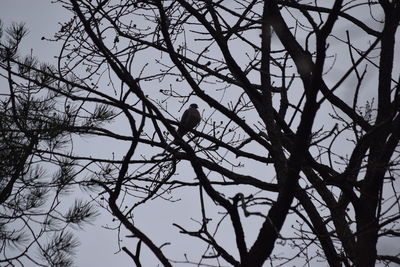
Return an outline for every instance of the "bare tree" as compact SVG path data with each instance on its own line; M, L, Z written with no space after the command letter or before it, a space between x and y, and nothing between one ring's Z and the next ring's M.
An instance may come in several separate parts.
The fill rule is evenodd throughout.
M400 262L399 254L386 254L378 249L378 242L399 242L398 145L400 136L399 95L398 32L400 9L400 1L293 1L289 0L249 1L197 1L59 0L73 15L53 38L62 43L57 69L34 68L36 73L50 76L58 86L52 86L37 79L28 80L43 91L62 96L64 102L80 112L75 121L69 142L80 139L79 133L92 134L94 145L97 138L106 138L106 143L124 149L112 151L112 156L102 154L97 156L83 149L69 146L69 151L40 149L47 158L55 156L79 163L81 178L73 181L93 190L89 195L117 219L116 228L119 234L129 232L128 240L136 239L138 244L122 247L137 266L145 265L142 246L151 252L163 266L192 263L201 266L242 266L283 265L293 262L311 265L324 260L331 266L374 266L378 262L387 264ZM203 252L170 254L164 245L174 246L174 238L164 244L150 232L142 231L140 222L145 219L135 216L143 206L155 214L154 203L165 202L171 206L185 194L195 195L199 200L197 217L193 218L180 214L173 225L181 233L205 244ZM202 112L202 121L197 129L182 137L176 133L180 111L195 102ZM96 117L115 120L110 126L97 123ZM25 62L12 58L14 66L27 66ZM8 66L8 72L21 78L27 78L25 73L12 72Z

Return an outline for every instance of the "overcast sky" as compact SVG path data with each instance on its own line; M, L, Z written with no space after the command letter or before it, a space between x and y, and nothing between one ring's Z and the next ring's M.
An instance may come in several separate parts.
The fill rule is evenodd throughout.
M56 55L60 44L43 41L41 40L42 36L51 37L60 27L59 22L67 20L69 14L60 5L51 4L49 0L0 0L0 17L5 28L13 22L24 22L29 30L29 35L23 43L24 52L29 53L32 48L33 53L41 61L51 63L55 63L54 55ZM107 231L98 223L99 221L106 225L109 217L103 217L96 221L96 225L85 227L85 231L80 232L81 243L76 260L76 265L80 267L93 266L99 267L116 266L132 266L131 260L122 252L116 255L114 253L118 250L117 245L117 237L114 232ZM160 213L154 214L154 219L152 223L156 222L158 217L162 217L161 210ZM191 203L185 202L186 207L180 206L175 207L178 209L188 208ZM394 246L390 246L384 249L388 251L399 249ZM149 223L150 230L154 225Z
M33 55L37 57L40 62L46 62L52 64L57 63L54 57L58 54L60 43L44 41L41 37L51 38L55 32L61 28L59 21L67 21L70 14L57 4L52 4L50 0L0 0L1 5L0 12L0 18L5 28L13 23L25 23L29 33L23 41L20 52L21 56L28 54L32 51ZM104 228L114 225L109 214L104 214L97 218L94 225L85 225L84 230L74 231L81 243L78 249L75 261L77 267L88 267L133 266L132 260L123 252L119 251L116 231L111 231ZM177 229L172 226L174 213L180 213L190 217L191 213L196 211L193 206L198 202L192 195L188 195L185 201L176 202L173 206L169 205L168 209L161 206L167 203L156 203L156 207L150 205L146 206L146 210L140 209L136 212L137 216L146 215L146 220L141 219L141 224L140 228L154 238L159 239L156 243L161 244L168 240L174 239L174 244L180 244L179 256L177 252L175 259L182 258L184 252L191 252L185 250L187 246L184 241L193 243L191 238L179 235ZM100 146L93 146L92 140L83 142L88 146L93 154L103 154L105 150L110 154L122 149L117 144L113 144L111 148L104 143ZM144 247L141 255L150 255L142 258L144 266L156 266L157 262L152 254L147 253ZM121 243L129 248L136 248L136 239L126 239ZM70 196L72 202L76 193ZM181 199L185 198L184 194L180 194ZM7 90L7 87L2 87L0 90ZM153 212L155 207L158 212ZM163 222L159 223L161 217ZM125 148L120 151L125 152ZM199 248L199 253L203 252Z
M30 53L31 49L33 53L41 62L56 63L54 57L58 53L59 43L49 42L41 40L42 36L51 37L60 28L59 21L66 21L69 14L60 6L52 3L48 0L0 0L0 18L5 28L14 22L17 23L24 22L29 30L29 34L25 39L22 44L23 49L20 54ZM81 244L77 251L76 260L76 265L80 267L89 267L94 266L98 267L119 266L132 266L131 261L123 252L114 255L118 249L117 244L117 237L115 233L105 229L97 222L101 221L105 226L107 223L105 216L99 217L95 225L85 227L83 231L76 232L80 238Z
M34 53L42 58L46 61L50 61L51 59L57 51L54 43L54 45L50 43L41 41L42 36L50 37L56 31L60 28L59 21L64 21L67 14L65 10L61 7L59 5L51 4L49 0L1 0L0 17L6 27L13 22L17 23L24 22L29 30L29 34L27 40L23 43L23 47L28 49L32 48Z

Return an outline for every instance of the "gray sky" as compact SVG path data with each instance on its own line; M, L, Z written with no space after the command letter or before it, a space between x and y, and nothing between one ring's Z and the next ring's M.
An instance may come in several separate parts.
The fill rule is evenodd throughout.
M15 22L17 23L24 22L29 30L28 38L23 43L23 47L27 49L33 49L34 54L38 55L43 61L51 62L53 56L57 51L56 44L41 41L42 36L50 37L56 31L60 28L59 21L64 21L67 13L60 5L51 4L49 0L0 0L0 18L3 22L4 26L10 25L10 23Z
M32 52L37 57L39 61L54 64L58 61L53 57L58 54L60 43L41 40L42 37L51 38L56 31L60 29L59 21L68 21L69 13L58 5L52 4L50 0L0 0L1 5L0 12L0 18L5 28L12 23L25 23L29 33L22 43L20 53L21 57ZM106 227L115 227L111 215L103 213L92 225L85 225L84 230L78 230L74 232L79 238L81 244L77 251L75 262L77 267L89 267L132 266L132 260L123 252L119 250L117 232L106 229ZM191 253L190 249L185 249L189 243L193 244L193 239L178 235L178 229L172 226L174 219L173 214L184 214L188 217L197 210L192 209L199 201L191 195L186 194L186 200L177 202L163 209L163 203L153 204L145 209L138 209L135 214L142 219L138 223L141 229L160 244L173 240L181 249L174 259L182 259L182 252ZM88 150L95 155L99 154L110 157L112 152L125 151L123 144L115 144L108 146L102 142L102 146L93 145L94 141L90 138L81 141L79 145L86 146L83 150ZM145 266L156 266L158 262L145 246L142 250L142 259ZM125 239L125 234L121 233L124 240L121 245L130 248L136 248L136 239ZM76 195L76 193L70 196L71 202ZM149 212L152 208L158 210ZM203 244L197 248L204 248ZM185 198L183 193L180 198ZM199 249L199 254L204 250ZM166 250L171 249L166 246Z
M30 33L23 43L24 52L29 53L30 49L33 48L33 53L41 61L51 63L55 63L53 56L57 54L59 44L52 42L41 41L42 36L50 37L60 28L59 21L66 21L68 15L62 7L50 3L50 0L0 0L0 18L5 26L10 25L11 22L25 22ZM105 226L111 223L110 216L103 216L97 219L94 226L86 226L85 231L77 232L81 240L81 245L78 251L76 261L76 265L80 267L93 266L99 267L116 266L132 266L131 260L122 252L116 255L115 254L118 250L116 233L105 229L101 225ZM166 224L172 225L171 214L163 213L166 211L158 206L159 213L150 213L145 210L139 210L138 214L148 215L148 220L140 227L146 232L153 231L152 235L166 239L170 238L158 223L160 219L166 220ZM182 194L181 198L186 198L186 201L182 201L170 206L174 212L178 213L183 211L188 212L196 206L196 199L190 196L186 196ZM178 231L173 232L176 242L183 247L187 244L185 238L179 237ZM385 250L395 253L399 248L395 246L390 246L385 244ZM146 266L154 266L153 261L149 259ZM130 244L124 241L124 245L129 246ZM155 206L147 206L148 209ZM187 215L188 219L192 216Z
M33 55L37 57L40 61L54 64L56 61L53 56L57 55L59 47L59 43L45 41L41 40L42 36L51 37L60 27L59 22L67 20L68 14L65 9L55 4L51 4L49 0L0 0L0 18L5 28L14 22L17 23L24 22L29 31L28 35L23 41L22 46L21 55L25 55L33 51ZM131 261L123 252L115 254L118 250L117 243L117 237L114 232L104 229L99 222L101 222L106 226L107 222L106 216L100 216L94 225L86 225L83 231L75 231L81 242L76 255L76 265L80 267L88 267L95 266L99 267L116 266L131 266ZM69 197L73 198L74 194ZM110 221L109 215L107 220Z

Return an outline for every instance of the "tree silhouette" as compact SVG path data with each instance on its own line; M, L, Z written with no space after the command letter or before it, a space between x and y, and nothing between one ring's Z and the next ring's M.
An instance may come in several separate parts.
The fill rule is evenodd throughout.
M0 46L2 87L0 103L0 233L1 254L0 261L2 266L28 265L49 266L70 266L73 262L72 257L79 242L72 234L70 226L79 227L83 224L91 221L97 214L91 203L78 198L72 203L65 205L67 196L77 184L77 168L83 169L74 160L63 156L59 156L58 152L71 144L73 134L83 135L87 132L85 124L78 121L92 119L88 117L80 117L79 109L72 108L65 102L62 92L69 89L52 77L52 66L41 64L32 55L21 59L18 55L19 46L27 31L23 24L13 24L8 28ZM103 122L108 119L103 116Z
M98 205L112 214L121 247L137 266L145 265L150 252L160 265L197 264L201 266L252 266L296 264L315 264L324 260L331 266L374 266L378 262L387 264L400 262L399 254L388 254L380 249L377 242L399 242L398 144L400 139L398 37L400 1L277 1L198 1L58 0L72 15L52 39L62 44L56 68L46 66L38 67L14 55L10 45L2 47L2 77L9 81L10 87L1 117L9 126L3 129L2 138L9 141L4 149L6 179L1 194L3 202L23 193L15 181L25 182L26 170L37 164L51 163L61 167L62 186L80 185L89 191L90 202L76 202L65 223L84 222L85 216L72 216L88 205ZM155 234L157 229L145 230L146 219L143 209L149 214L157 214L163 206L174 219L172 233L175 237L167 240ZM176 133L180 114L192 103L197 103L203 116L200 125L185 136ZM196 198L193 214L173 214L174 204ZM101 141L106 152L77 145L84 134L92 136L89 140L95 146ZM193 249L188 253L176 244L180 235L193 238ZM9 152L17 150L17 166L7 163ZM17 90L13 76L26 81L30 85ZM39 191L40 179L31 177L33 189ZM38 104L42 108L25 108L33 114L24 114L24 105ZM31 100L31 89L42 99ZM59 206L53 205L50 211L57 211ZM156 223L164 225L161 217ZM56 113L49 117L49 109ZM39 142L48 142L46 148ZM44 188L53 188L49 182ZM38 195L30 191L27 196Z

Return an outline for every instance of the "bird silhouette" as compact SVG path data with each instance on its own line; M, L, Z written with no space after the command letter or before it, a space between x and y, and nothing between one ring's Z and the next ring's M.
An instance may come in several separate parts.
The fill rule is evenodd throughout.
M181 137L198 125L201 119L201 116L198 110L197 111L198 105L196 104L191 104L189 108L183 113L177 132L178 136Z

